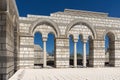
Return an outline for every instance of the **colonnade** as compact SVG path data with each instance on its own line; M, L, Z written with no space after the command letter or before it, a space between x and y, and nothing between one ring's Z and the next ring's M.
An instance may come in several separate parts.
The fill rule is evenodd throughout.
M47 67L47 55L46 46L47 38L43 38L43 46L44 44L43 49L44 53L43 58L43 66L44 68ZM86 42L88 41L83 41L83 67L86 67L87 60L86 55ZM77 67L77 41L79 40L74 40L74 67Z
M86 57L86 42L88 41L83 41L83 67L86 67L87 60ZM74 40L74 67L77 67L77 41L79 40Z

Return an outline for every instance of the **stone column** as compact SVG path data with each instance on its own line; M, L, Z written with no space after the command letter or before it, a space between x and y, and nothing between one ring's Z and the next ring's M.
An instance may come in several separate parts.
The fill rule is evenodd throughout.
M46 44L47 38L43 38L44 49L43 60L43 67L47 67L47 62L46 49Z
M79 40L74 40L74 67L77 67L77 41Z
M86 67L86 60L87 62L86 57L86 41L84 41L83 44L83 67Z

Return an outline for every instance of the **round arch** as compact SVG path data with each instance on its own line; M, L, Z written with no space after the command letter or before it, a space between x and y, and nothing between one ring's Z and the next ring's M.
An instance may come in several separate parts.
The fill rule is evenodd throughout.
M105 61L105 66L115 66L115 37L116 39L115 35L116 36L114 32L109 30L105 32L104 35L105 46L106 46L106 44L109 46L107 47L105 47ZM106 41L109 43L107 43L106 43L105 36L108 36L109 40L110 41ZM106 57L106 55L107 55L107 56Z
M38 25L45 24L52 26L52 28L55 30L56 34L55 32L56 36L59 36L60 35L60 31L57 24L53 21L50 19L46 19L41 18L37 19L37 20L33 22L33 25L32 23L29 29L29 33L31 33L32 34L34 30Z
M103 39L105 39L105 37L108 33L112 33L110 34L114 35L116 41L117 39L117 34L114 33L116 32L109 30L108 30L104 32L103 35Z
M67 25L67 28L65 32L66 35L66 37L70 29L74 26L78 24L82 24L87 26L92 32L94 39L96 39L97 35L96 37L96 32L93 25L88 21L87 20L79 19L81 20L78 19L76 20L71 21L71 23Z

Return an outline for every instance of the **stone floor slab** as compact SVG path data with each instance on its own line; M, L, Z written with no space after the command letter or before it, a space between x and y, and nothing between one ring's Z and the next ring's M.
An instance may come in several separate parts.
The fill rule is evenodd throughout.
M120 80L120 68L68 68L64 69L21 69L16 72L9 80Z

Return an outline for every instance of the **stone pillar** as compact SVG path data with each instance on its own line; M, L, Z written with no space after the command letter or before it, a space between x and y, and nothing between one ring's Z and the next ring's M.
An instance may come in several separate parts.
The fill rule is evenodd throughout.
M61 37L57 38L56 39L56 47L55 45L56 49L55 52L56 50L55 59L55 66L58 68L68 68L69 66L69 57L70 59L69 54L70 56L69 51L69 40L70 39L66 38L62 37L64 38Z
M105 48L104 44L105 46L104 40L100 39L102 40L98 39L100 40L93 40L93 63L90 64L94 67L104 67L105 61Z
M86 57L86 41L84 41L83 44L83 66L86 67L86 60L87 62Z
M77 67L77 41L79 40L74 40L74 67Z
M14 55L13 51L14 52L13 50L14 48L10 46L14 46L13 40L12 42L11 39L14 40L13 37L10 37L12 34L12 36L14 35L9 32L12 28L11 29L12 22L10 26L9 23L7 27L6 21L7 22L11 23L10 22L10 21L5 19L7 19L7 14L5 13L0 13L0 18L1 16L0 21L0 80L9 80L7 79L13 75L9 75L14 73L14 65L13 61L14 63L14 58L13 53ZM12 45L10 45L11 42ZM1 2L0 5L1 7ZM11 53L10 51L11 49ZM8 35L9 33L9 36ZM9 53L11 54L8 54Z
M14 29L15 25L18 25L18 23L12 21L13 15L17 16L16 17L16 21L18 20L18 16L17 13L16 15L17 11L13 9L15 9L15 5L9 5L9 4L14 4L13 1L13 0L10 1L10 3L9 2L9 0L0 0L0 80L8 80L14 73L14 71L16 67L14 67L14 61L16 64L16 61L14 59L16 58L15 54L16 56L17 52L15 53L14 49L15 50L14 44L15 40L14 33ZM9 12L7 9L8 6ZM19 27L17 26L16 26L17 28Z
M93 44L93 40L91 38L89 41L89 65L87 66L92 67L93 67L94 56L93 53L94 48Z
M112 60L111 61L113 66L116 67L120 67L120 40L115 40L115 45L114 43L115 50L113 50L112 54L111 52Z
M44 49L43 62L43 67L47 67L47 62L46 49L46 44L47 38L43 38Z
M12 12L11 15L7 14L11 12L6 12L6 9L7 5L8 5L6 0L0 0L0 80L8 80L14 73L15 68L14 65L15 60L14 62L15 55L14 57L15 52L14 49L15 51L14 43L15 39L14 41L14 25L12 21L11 22L11 17L13 16ZM16 24L17 26L17 23Z
M23 34L25 35L20 35L20 54L18 55L19 57L19 68L22 69L23 67L23 69L27 68L32 69L34 68L34 37L29 35L27 35Z

